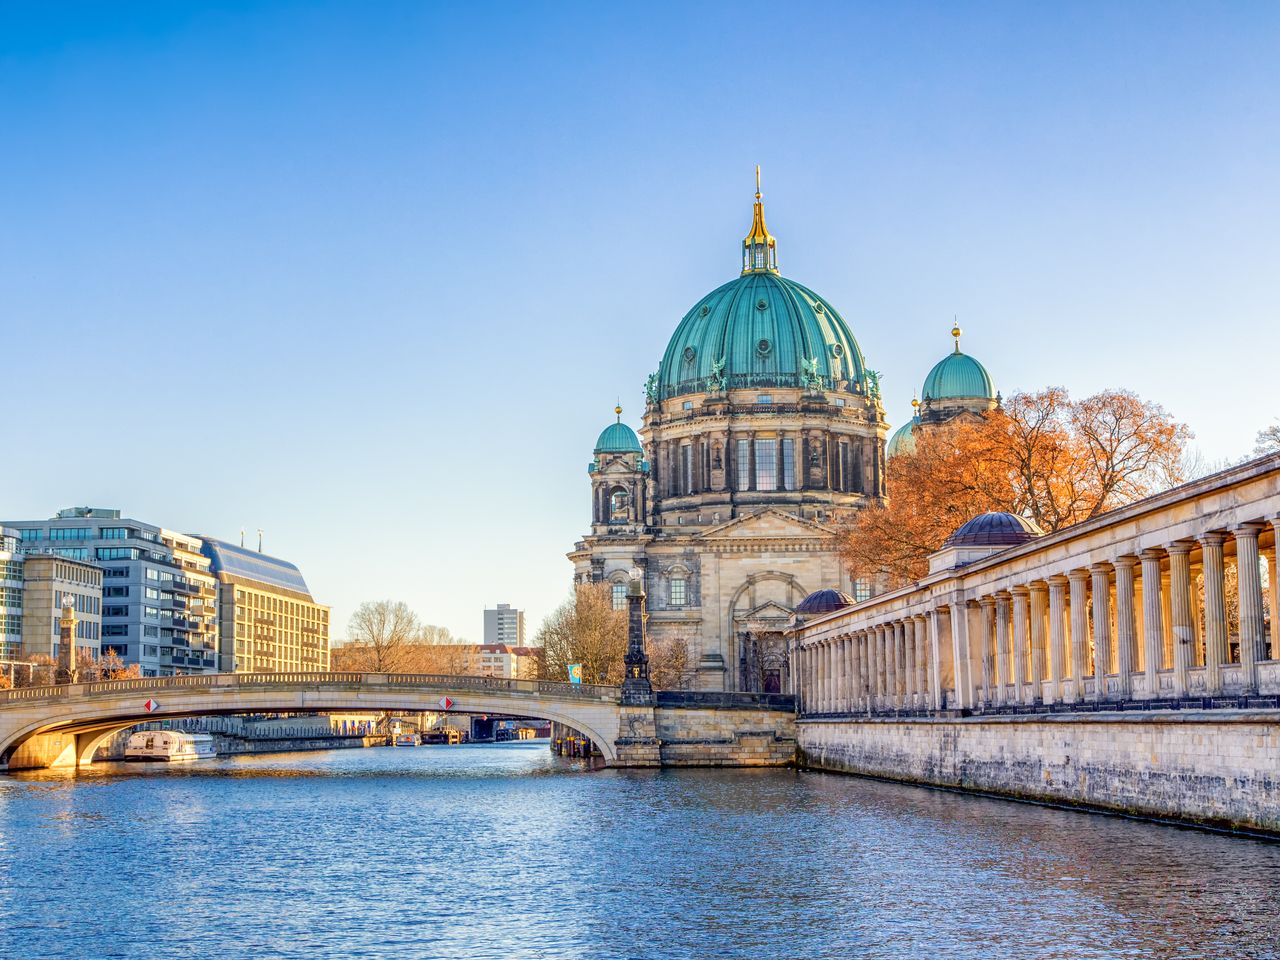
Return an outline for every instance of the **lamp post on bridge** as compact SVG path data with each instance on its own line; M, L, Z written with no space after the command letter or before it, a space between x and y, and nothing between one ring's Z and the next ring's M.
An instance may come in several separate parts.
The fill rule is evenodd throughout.
M632 568L627 594L628 610L628 645L624 660L625 675L622 687L622 704L632 706L653 706L654 699L649 670L649 661L645 642L646 600L642 578L644 573L638 568Z

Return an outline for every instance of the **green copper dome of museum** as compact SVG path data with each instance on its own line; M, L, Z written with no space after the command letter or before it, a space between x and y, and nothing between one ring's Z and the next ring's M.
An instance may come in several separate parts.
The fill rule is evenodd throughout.
M776 242L765 226L761 198L757 189L752 231L743 242L743 274L701 298L678 324L648 391L651 402L687 394L743 388L803 388L861 393L866 391L865 361L848 325L830 303L803 285L782 277L777 270Z
M957 325L952 331L955 342L954 352L947 356L933 367L925 380L922 393L925 401L968 398L982 398L991 400L995 399L995 390L990 376L984 366L976 359L961 352L959 345L960 329Z

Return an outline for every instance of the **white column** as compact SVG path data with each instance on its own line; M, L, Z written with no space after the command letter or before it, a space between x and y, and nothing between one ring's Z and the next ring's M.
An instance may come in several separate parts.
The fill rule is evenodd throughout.
M982 697L984 704L993 704L993 677L992 636L995 601L992 596L986 596L979 599L981 630L981 636L979 648L982 656L982 685L983 693Z
M927 638L928 618L923 615L917 615L913 617L916 656L915 660L916 670L915 685L918 704L921 708L927 709L932 708L932 699L930 686L928 682L928 649L930 645Z
M1008 592L996 593L996 636L998 687L998 701L1003 704L1015 702L1017 687L1013 687L1012 654L1010 643L1010 598Z
M1085 678L1088 674L1089 627L1088 604L1088 592L1089 572L1083 569L1075 569L1068 572L1070 587L1071 651L1071 669L1073 681L1073 701L1082 701L1085 696Z
M1159 671L1162 665L1164 640L1163 615L1163 604L1161 594L1161 551L1149 548L1142 551L1141 556L1143 610L1144 670L1146 681L1146 699L1154 699L1159 697Z
M1179 698L1187 696L1189 684L1189 669L1192 662L1195 639L1193 604L1191 594L1191 578L1190 551L1193 545L1188 541L1178 541L1167 545L1170 567L1170 604L1173 639L1173 671L1174 695Z
M1036 582L1029 585L1031 606L1030 619L1030 633L1033 691L1033 703L1043 703L1043 682L1046 678L1045 663L1045 656L1047 644L1047 635L1046 631L1048 596L1047 586L1042 582Z
M1117 558L1114 564L1116 578L1117 666L1119 693L1122 699L1129 699L1132 691L1132 674L1134 669L1136 638L1136 621L1134 605L1134 567L1138 559L1131 555L1125 555Z
M963 601L948 604L948 613L953 655L955 677L957 708L964 709L972 708L975 703L970 642L968 628L967 604ZM935 674L939 665L935 659Z
M1106 678L1110 671L1111 651L1111 629L1109 568L1107 564L1100 563L1090 566L1092 582L1094 656L1095 699L1107 699Z
M886 669L886 690L888 698L888 709L897 709L900 705L899 691L900 681L900 643L902 630L901 621L888 624L886 630L887 634L886 641L887 646Z
M1247 522L1233 529L1236 545L1241 660L1245 694L1257 693L1258 684L1257 661L1266 657L1262 651L1265 629L1258 540L1260 525Z
M1020 703L1030 703L1034 697L1034 689L1027 684L1028 624L1030 589L1024 585L1012 587L1012 637L1015 686L1015 699Z
M916 698L917 692L915 684L916 672L915 623L913 618L907 617L902 622L905 668L903 672L904 686L904 707L913 710L916 706Z
M1274 533L1274 541L1269 559L1270 615L1270 660L1280 660L1280 568L1280 516L1271 520Z
M1049 616L1050 656L1051 702L1058 703L1063 700L1063 684L1066 638L1066 595L1067 579L1059 574L1049 578Z
M868 642L870 651L869 662L869 694L871 710L876 710L880 709L883 686L883 640L882 629L879 625L869 629Z
M1204 586L1205 664L1206 689L1210 697L1222 693L1221 667L1227 660L1227 630L1225 609L1223 544L1225 540L1225 533L1211 532L1199 537L1202 549Z

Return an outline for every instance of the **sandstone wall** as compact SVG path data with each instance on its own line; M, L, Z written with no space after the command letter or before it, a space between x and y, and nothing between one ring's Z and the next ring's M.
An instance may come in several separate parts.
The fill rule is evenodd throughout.
M796 754L796 722L793 714L779 710L722 708L718 709L661 707L655 709L655 724L662 766L779 766L794 763Z
M1082 805L1113 811L1280 833L1280 713L1257 711L1175 712L1164 713L896 719L803 720L797 723L798 763L812 768L870 775L889 779L982 791L1022 798Z

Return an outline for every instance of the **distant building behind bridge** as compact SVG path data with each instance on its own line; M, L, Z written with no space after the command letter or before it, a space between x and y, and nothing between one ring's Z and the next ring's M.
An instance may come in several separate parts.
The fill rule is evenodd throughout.
M212 539L194 536L122 516L118 509L75 507L61 510L50 520L3 520L4 535L0 540L0 659L11 662L39 655L57 657L57 615L64 593L74 594L78 620L76 645L96 655L113 649L125 664L137 664L142 676L164 676L245 670L276 671L326 670L329 656L329 608L315 602L296 565Z
M494 608L486 608L484 612L484 644L503 644L515 647L523 647L525 643L525 630L524 611L513 608L510 604L500 603Z

